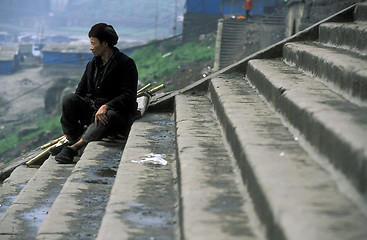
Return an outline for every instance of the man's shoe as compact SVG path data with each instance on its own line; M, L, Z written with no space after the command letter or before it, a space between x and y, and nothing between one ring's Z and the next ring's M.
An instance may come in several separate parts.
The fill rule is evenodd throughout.
M74 150L67 146L65 146L61 151L61 152L56 155L55 158L56 161L62 164L69 164L73 163L73 161L74 157L78 154Z
M52 147L50 148L48 152L53 156L54 156L61 152L64 147L68 145L68 140L66 140L62 142L59 142Z

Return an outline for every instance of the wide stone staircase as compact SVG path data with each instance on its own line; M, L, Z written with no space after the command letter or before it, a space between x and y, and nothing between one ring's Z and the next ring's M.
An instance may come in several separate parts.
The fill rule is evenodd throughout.
M367 1L350 7L295 35L258 52L179 91L158 95L153 101L149 111L133 125L127 141L110 139L90 143L76 164L60 165L51 156L39 169L19 165L0 186L0 239L191 239L326 240L330 239L353 240L367 239L367 19Z
M285 25L285 21L286 15L285 8L281 8L277 13L256 15L248 19L244 19L232 18L232 16L228 16L218 21L215 66L216 70L226 67L249 55L254 53L285 38L285 34L286 30Z

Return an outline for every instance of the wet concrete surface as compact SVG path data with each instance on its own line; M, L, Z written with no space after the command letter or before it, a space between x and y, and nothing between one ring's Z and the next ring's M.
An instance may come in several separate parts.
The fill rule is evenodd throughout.
M244 209L245 200L238 189L233 167L230 156L225 146L219 124L216 120L214 112L210 110L212 106L210 101L203 97L190 101L195 107L195 114L192 118L192 124L188 131L194 132L194 138L203 139L199 144L199 148L203 156L197 160L202 163L201 167L203 176L203 182L217 191L210 192L212 196L205 209L205 210L218 216L219 219L222 219L222 223L217 227L221 227L222 231L228 233L228 237L247 236L254 237L253 231L250 227L248 216Z
M24 235L17 239L21 239L25 236L34 238L40 225L41 225L47 214L53 202L56 197L52 196L47 200L45 202L49 203L47 204L44 203L44 200L42 201L43 203L41 204L37 204L39 205L34 208L30 209L26 211L22 211L19 215L19 218L23 220L25 223L25 228L23 229L27 229Z
M6 195L8 196L4 196L1 200L0 209L0 219L3 216L6 211L10 206L17 196L18 195Z
M58 195L66 179L71 172L72 166L62 167L56 164L53 159L48 159L32 178L29 180L27 185L19 183L17 192L20 195L12 195L6 196L9 200L7 203L12 205L7 206L6 211L2 217L0 227L0 231L1 235L7 236L14 240L33 239L36 237L39 226L41 225L54 201ZM22 166L14 172L18 174L27 175L26 171L32 170L32 172L36 169L31 169ZM11 178L15 178L12 175Z
M64 234L64 236L71 240L75 239L79 240L84 239L95 239L97 235L100 224L105 211L106 206L110 196L110 192L113 185L119 162L123 152L125 141L114 141L106 139L97 143L107 148L105 151L94 157L98 161L98 165L91 166L83 169L84 172L83 177L72 180L78 182L87 183L87 190L81 191L73 195L80 207L79 212L69 213L67 214L73 219L69 224L72 232Z
M149 122L154 125L148 130L148 134L143 137L149 140L150 145L141 147L147 150L141 155L152 153L165 155L164 159L169 162L166 166L147 164L143 164L144 170L141 176L139 185L140 193L135 202L125 204L129 208L121 213L123 218L127 223L129 227L129 239L160 239L164 240L172 239L176 239L179 225L178 214L178 200L179 196L177 187L175 149L175 144L174 127L172 114L163 113L161 114L148 114L144 117L144 121Z

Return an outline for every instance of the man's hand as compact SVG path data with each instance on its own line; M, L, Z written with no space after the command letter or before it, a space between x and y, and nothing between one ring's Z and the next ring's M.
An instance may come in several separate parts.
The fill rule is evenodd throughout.
M98 126L98 121L99 121L104 125L108 124L107 111L110 108L106 105L102 105L98 110L96 114L95 115L95 125Z

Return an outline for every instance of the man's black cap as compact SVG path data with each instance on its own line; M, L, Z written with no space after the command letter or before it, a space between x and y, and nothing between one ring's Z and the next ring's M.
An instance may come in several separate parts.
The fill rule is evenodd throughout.
M105 23L97 23L90 29L89 34L88 33L89 38L94 37L98 38L101 42L106 41L110 47L111 47L117 44L118 40L118 36L112 25L109 25Z

